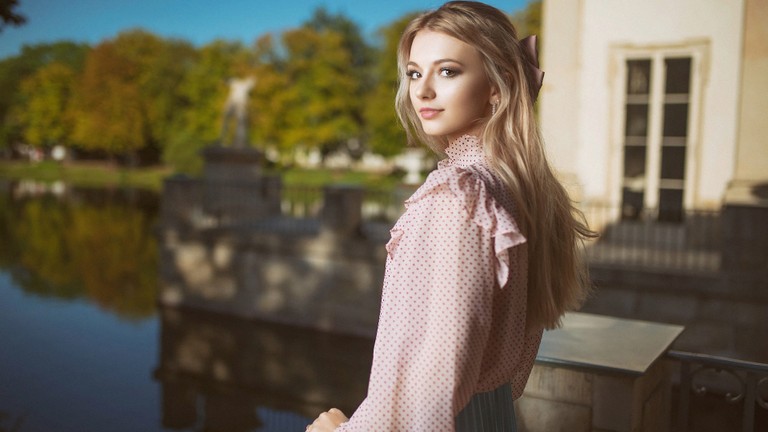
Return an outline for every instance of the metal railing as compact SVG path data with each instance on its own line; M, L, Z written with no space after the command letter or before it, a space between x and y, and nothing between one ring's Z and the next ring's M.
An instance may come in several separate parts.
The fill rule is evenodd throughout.
M631 219L623 217L619 207L597 204L585 204L580 207L591 229L596 230L601 236L587 245L587 255L590 263L614 266L696 271L701 272L716 272L720 269L721 257L721 225L719 212L710 210L685 210L682 220L675 222L658 221L658 212L653 209L646 209Z
M721 396L725 402L732 404L742 403L741 432L757 432L756 408L768 410L768 364L758 363L708 355L677 351L669 351L667 356L680 362L680 386L677 418L674 430L678 432L689 432L691 413L691 396L716 395ZM717 374L712 376L708 374Z
M586 251L588 260L591 264L633 268L704 272L713 273L719 271L721 263L721 227L719 210L685 210L679 222L658 221L658 210L646 209L630 218L623 217L619 207L600 204L585 204L579 207L584 214L590 227L600 234L599 238L588 243ZM361 212L364 220L394 223L404 210L403 203L408 193L388 190L366 189ZM283 186L281 204L283 215L296 218L316 218L322 209L323 192L321 187Z

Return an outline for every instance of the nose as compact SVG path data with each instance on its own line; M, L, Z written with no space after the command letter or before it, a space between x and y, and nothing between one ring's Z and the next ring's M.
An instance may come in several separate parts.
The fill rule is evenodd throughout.
M434 88L431 80L428 75L423 77L415 83L415 93L416 97L420 99L425 100L431 99L435 97L435 93Z

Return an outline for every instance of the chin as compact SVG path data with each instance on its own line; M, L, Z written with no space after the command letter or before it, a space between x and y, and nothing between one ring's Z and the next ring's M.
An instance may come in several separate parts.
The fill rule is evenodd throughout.
M432 125L426 125L422 124L422 129L426 135L428 135L432 137L437 137L444 136L445 132L443 128L436 127Z

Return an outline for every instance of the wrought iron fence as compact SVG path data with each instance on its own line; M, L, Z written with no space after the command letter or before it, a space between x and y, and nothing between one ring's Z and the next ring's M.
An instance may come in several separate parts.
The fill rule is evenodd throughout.
M761 421L757 421L756 409L768 410L768 364L759 363L708 355L678 351L669 351L667 356L680 362L680 377L678 411L674 427L675 432L689 432L690 428L692 397L711 395L718 397L730 404L742 404L741 424L738 430L734 424L734 431L749 432L763 431L766 424L765 415Z
M591 228L599 233L600 237L586 245L589 263L606 265L649 268L715 272L720 269L721 255L721 230L720 215L718 211L702 210L686 210L682 219L677 222L658 221L658 211L651 209L646 209L631 218L623 217L620 207L597 204L588 204L580 206Z

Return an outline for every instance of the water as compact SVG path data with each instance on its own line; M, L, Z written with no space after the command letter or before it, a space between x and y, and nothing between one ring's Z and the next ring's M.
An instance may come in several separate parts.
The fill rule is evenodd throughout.
M259 322L250 322L186 310L157 309L158 267L157 243L152 233L158 209L157 195L134 191L70 190L57 197L36 188L0 185L0 432L73 431L303 431L311 416L334 405L350 413L363 397L370 365L372 341Z

